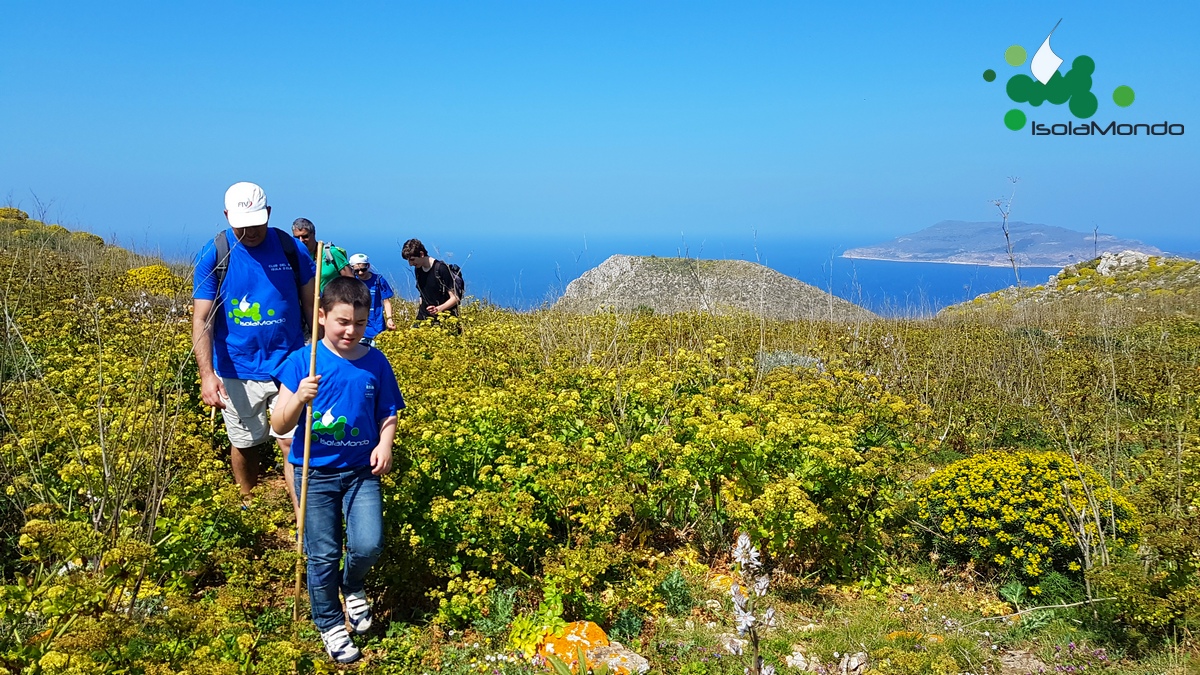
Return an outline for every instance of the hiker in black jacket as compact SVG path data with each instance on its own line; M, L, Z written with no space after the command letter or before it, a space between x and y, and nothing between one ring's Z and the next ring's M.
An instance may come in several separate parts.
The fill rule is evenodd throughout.
M421 241L415 238L404 242L402 249L402 256L414 269L416 280L416 287L420 296L417 319L419 321L446 313L457 317L459 305L462 299L456 292L454 275L447 264L430 256Z

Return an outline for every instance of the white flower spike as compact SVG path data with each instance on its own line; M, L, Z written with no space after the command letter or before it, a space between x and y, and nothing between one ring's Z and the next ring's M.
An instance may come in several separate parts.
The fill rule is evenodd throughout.
M754 585L754 591L756 596L761 597L765 596L769 587L770 581L768 575L760 575L757 579Z
M760 564L758 549L752 546L749 536L744 532L739 536L733 551L733 556L734 560L745 568L757 568Z

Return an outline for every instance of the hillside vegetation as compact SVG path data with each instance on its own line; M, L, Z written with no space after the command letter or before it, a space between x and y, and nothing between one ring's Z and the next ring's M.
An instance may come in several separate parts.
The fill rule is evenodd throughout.
M1149 304L1158 312L1168 307L1175 307L1182 311L1194 309L1200 296L1200 262L1188 258L1153 256L1135 251L1124 251L1118 254L1106 253L1097 259L1065 267L1042 284L1030 287L1012 287L980 296L969 302L943 309L944 314L957 314L982 309L993 311L1040 306L1039 312L1044 313L1048 308L1059 307L1068 312L1083 306L1093 306L1098 302L1143 313L1151 309L1136 301L1149 298L1155 302Z
M552 311L517 313L469 303L461 335L430 326L387 333L380 340L408 402L397 433L397 468L384 480L386 551L368 581L379 627L364 641L365 673L547 673L530 654L570 620L592 620L662 673L741 674L754 647L777 672L992 673L1082 668L1111 673L1189 672L1195 668L1200 601L1200 319L1181 295L1144 293L1136 297L1079 293L1052 303L985 305L927 320L776 321L743 314L616 312L588 316ZM333 673L309 622L292 625L292 512L278 481L268 481L245 510L229 477L223 432L200 403L190 336L188 272L9 210L0 211L0 339L0 673ZM730 587L774 608L748 624L764 637L738 646L739 615ZM746 553L729 554L740 532L760 549L766 583L747 577Z

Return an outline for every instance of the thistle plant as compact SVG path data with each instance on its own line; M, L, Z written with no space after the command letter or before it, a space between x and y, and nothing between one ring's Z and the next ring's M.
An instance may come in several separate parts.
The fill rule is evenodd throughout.
M776 675L775 666L764 663L760 649L761 631L775 626L775 609L758 607L769 590L770 578L763 572L759 550L751 544L750 537L745 533L741 533L731 553L737 566L735 580L730 591L733 603L734 618L739 635L746 636L749 647L750 665L745 668L746 675Z

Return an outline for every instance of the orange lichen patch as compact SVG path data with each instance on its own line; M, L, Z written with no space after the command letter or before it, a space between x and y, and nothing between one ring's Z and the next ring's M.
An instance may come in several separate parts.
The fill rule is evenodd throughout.
M895 631L886 635L886 639L890 641L902 640L924 641L932 643L939 643L943 642L943 637L935 634L927 634L911 631Z
M561 637L552 634L547 636L537 650L538 654L548 660L552 655L573 667L579 659L577 655L580 647L586 655L590 649L609 645L609 640L602 628L593 622L585 621L578 621L567 624L561 633Z

